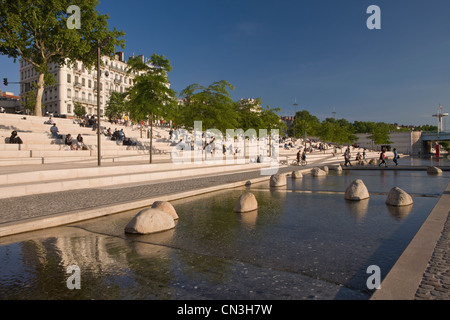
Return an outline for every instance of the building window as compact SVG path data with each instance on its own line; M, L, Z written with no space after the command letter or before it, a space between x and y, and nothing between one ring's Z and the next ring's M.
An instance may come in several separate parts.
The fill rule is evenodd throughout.
M82 78L82 86L85 86L85 78Z
M69 74L67 74L67 83L71 83L71 75Z
M71 104L67 104L67 112L69 115L72 111L71 110Z
M71 89L67 89L67 97L70 98L71 98Z
M88 88L91 88L92 82L91 80L88 80Z

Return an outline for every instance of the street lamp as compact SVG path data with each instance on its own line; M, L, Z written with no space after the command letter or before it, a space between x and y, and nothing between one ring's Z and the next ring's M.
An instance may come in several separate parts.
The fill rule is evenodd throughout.
M101 92L100 87L101 72L100 68L101 60L101 48L105 46L110 40L111 36L109 36L101 42L99 38L97 41L97 140L98 162L98 166L101 166L101 124L100 119L101 115L100 102L100 96Z

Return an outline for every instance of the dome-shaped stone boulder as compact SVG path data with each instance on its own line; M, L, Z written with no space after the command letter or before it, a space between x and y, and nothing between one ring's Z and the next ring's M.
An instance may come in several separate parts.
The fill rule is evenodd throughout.
M156 201L152 204L152 208L160 210L170 214L173 218L173 219L177 220L179 218L177 214L175 209L170 202L164 201Z
M285 174L281 174L277 173L279 174L272 175L270 179L270 186L273 187L278 187L285 186L287 183L286 175Z
M256 198L253 193L247 192L240 196L234 207L234 212L239 212L237 213L253 211L257 209L258 208L258 204Z
M364 183L361 179L358 179L354 181L347 187L345 194L345 199L353 201L357 201L365 199L368 199L370 196L368 191L367 188Z
M386 201L386 204L394 206L407 206L413 204L413 200L411 196L403 190L397 187L393 188L392 188L388 194Z
M293 171L291 175L293 179L302 179L303 177L303 175L301 171L299 170L295 170L297 171Z
M442 169L432 166L434 167L428 167L427 169L427 173L430 174L435 174L437 175L442 174Z
M159 232L171 229L175 227L175 222L172 216L168 213L157 209L152 208L148 208L141 211L129 222L125 228L125 233L140 234L147 234Z
M326 176L327 174L328 173L323 170L317 167L315 169L314 167L311 171L312 176L317 177Z

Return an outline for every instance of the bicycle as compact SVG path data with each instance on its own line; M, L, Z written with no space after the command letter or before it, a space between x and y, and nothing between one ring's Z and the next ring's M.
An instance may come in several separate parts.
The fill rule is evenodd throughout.
M302 159L300 161L294 160L293 160L292 164L295 165L301 166L305 166L307 165L307 161Z

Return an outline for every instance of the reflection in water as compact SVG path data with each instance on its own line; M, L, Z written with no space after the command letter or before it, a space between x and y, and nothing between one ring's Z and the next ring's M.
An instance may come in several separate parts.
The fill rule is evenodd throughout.
M258 210L254 210L252 211L241 213L236 213L237 216L243 226L251 230L252 229L254 229L256 225L258 214Z
M345 202L350 211L350 212L355 219L357 224L361 223L368 212L369 204L370 199L363 199L365 200L356 201L352 201L346 200Z
M404 219L408 216L411 211L413 207L413 204L406 206L397 206L387 205L387 207L390 213L395 219L400 220Z
M289 179L285 190L269 188L269 183L260 183L246 187L203 195L172 202L179 216L175 229L151 235L126 235L123 229L138 210L78 223L64 227L12 237L0 244L0 299L292 299L334 299L338 293L340 299L365 299L369 297L365 284L367 277L364 267L368 262L379 265L382 270L389 270L433 208L438 199L429 197L414 197L414 206L394 207L385 204L385 195L371 194L371 199L355 202L345 201L343 194L347 181L354 181L356 173L347 172L343 175L328 175L325 180L306 176L299 180ZM395 176L386 172L384 182L379 174L368 173L362 177L369 190L382 191L395 185L409 184L422 194L429 192L429 183L425 181L422 174L399 174ZM243 191L252 191L258 202L258 210L237 214L233 210L236 201ZM73 264L78 265L82 272L81 290L67 290L67 267ZM332 192L306 192L307 190ZM446 182L433 181L439 185Z
M145 235L126 235L128 239L134 241L130 241L130 248L140 256L145 256L150 257L154 255L159 255L161 251L166 248L163 246L170 244L174 236L175 229L169 230L157 233Z

